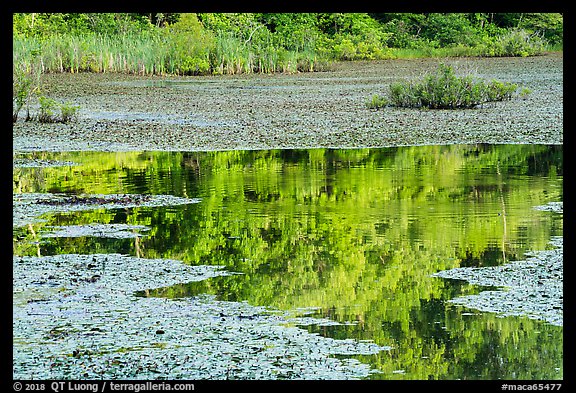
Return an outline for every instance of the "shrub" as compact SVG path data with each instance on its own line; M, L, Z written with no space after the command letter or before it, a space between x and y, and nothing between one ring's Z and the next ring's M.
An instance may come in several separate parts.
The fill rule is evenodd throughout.
M16 122L20 111L26 105L26 120L30 120L30 113L29 108L32 97L40 91L40 70L36 61L29 66L22 64L13 64L13 122Z
M15 70L13 73L13 122L17 122L18 115L23 106L28 103L31 94L32 88L32 79L25 73L21 70Z
M424 107L432 109L444 109L473 108L483 103L488 102L507 100L511 99L518 88L516 84L494 80L487 82L471 75L457 76L452 66L441 64L435 74L427 74L421 82L415 82L403 83L399 82L393 83L389 86L389 99L375 95L365 104L370 108L378 108L389 105L400 107ZM525 95L530 92L525 87L520 94Z
M180 74L192 75L207 74L210 70L210 52L214 47L214 36L205 30L203 26L195 14L182 14L179 21L173 24L166 33L166 38L169 43L171 50L171 55L174 59L176 68Z
M366 102L366 106L370 109L378 109L389 105L389 100L385 97L381 96L377 94L373 94L371 98Z
M347 38L343 38L340 43L335 44L333 48L334 57L337 59L346 60L354 60L356 56L356 48L354 44L351 40Z
M80 106L70 104L70 103L66 102L59 105L60 109L61 116L60 121L64 123L66 123L77 118L78 111L80 108Z
M63 103L61 104L51 98L43 96L39 96L40 109L38 116L38 121L44 123L55 123L57 122L66 123L75 118L79 109L79 106L75 106L69 103Z
M495 50L495 55L504 56L519 56L523 57L543 54L547 45L546 40L535 34L530 34L526 31L521 29L515 29L517 30L512 30L497 39L494 44Z
M40 107L38 117L38 121L45 123L49 123L56 122L57 118L55 113L57 105L56 101L54 99L43 96L38 96Z

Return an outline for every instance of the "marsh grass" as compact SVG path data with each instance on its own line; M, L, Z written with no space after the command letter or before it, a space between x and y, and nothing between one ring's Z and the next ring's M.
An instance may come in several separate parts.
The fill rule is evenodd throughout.
M290 73L329 70L331 61L339 60L411 58L436 58L474 56L529 56L543 54L546 48L546 41L538 35L530 34L523 30L514 30L500 37L481 40L470 46L460 44L447 47L389 48L363 42L355 42L345 38L326 48L320 41L296 46L284 47L272 33L265 29L255 29L248 39L239 32L224 31L210 32L200 28L194 20L181 23L170 30L134 32L112 35L97 33L74 34L66 33L55 33L40 37L24 37L20 35L13 35L13 62L29 68L37 59L42 73L53 72L111 72L146 75L164 75L168 74L185 75L258 73Z
M42 39L13 36L13 61L25 69L30 69L37 61L42 73L61 72L77 73L82 72L92 72L101 73L110 72L145 75L165 75L170 74L187 75L262 73L273 73L277 72L290 73L326 70L329 66L329 60L321 59L314 50L288 50L278 46L265 37L247 42L240 37L229 33L222 33L215 36L191 37L185 33L175 33L169 34L140 34L130 33L114 36L95 34L76 36L68 34L50 35Z

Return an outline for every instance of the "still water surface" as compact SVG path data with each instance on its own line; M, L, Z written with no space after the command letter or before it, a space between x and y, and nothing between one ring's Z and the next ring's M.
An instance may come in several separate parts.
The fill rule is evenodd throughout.
M176 298L208 293L228 301L246 301L251 304L327 317L342 324L333 326L310 325L302 327L329 337L368 340L394 348L375 355L356 357L384 372L371 378L399 379L562 379L563 328L523 317L503 317L453 305L447 300L485 290L461 281L430 277L436 271L462 266L493 266L524 259L526 251L547 249L552 236L562 235L563 222L560 214L535 210L535 206L563 200L563 170L562 145L451 145L344 150L330 149L202 152L81 152L20 154L14 157L68 162L62 166L13 168L13 193L164 194L201 199L200 203L166 207L101 210L54 214L39 224L14 230L14 255L121 253L147 258L177 259L192 265L221 265L239 274L152 290L137 295ZM94 237L45 238L39 243L32 238L51 227L98 223L142 225L150 228L137 238L117 239Z

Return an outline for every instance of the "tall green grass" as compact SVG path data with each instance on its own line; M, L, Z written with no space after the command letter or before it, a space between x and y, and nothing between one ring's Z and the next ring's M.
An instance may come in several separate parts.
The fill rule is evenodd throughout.
M79 36L69 35L51 35L42 39L13 37L13 61L26 69L31 69L34 63L38 63L43 73L60 72L92 72L101 73L110 72L145 75L184 74L226 74L313 71L325 69L329 61L320 59L311 51L291 51L271 45L248 43L233 35L227 34L218 35L215 40L202 46L194 45L194 41L178 35L171 36L130 34L114 36L92 34Z
M98 35L81 36L65 35L51 35L42 40L14 37L13 42L13 62L30 68L33 62L39 62L43 72L114 72L140 74L170 73L174 72L175 68L170 69L170 63L166 61L167 48L166 43L156 38L146 38L136 35L124 35L112 38L108 36Z
M344 38L338 43L320 43L289 49L284 48L268 30L262 28L248 40L231 32L207 33L201 30L183 30L108 35L93 33L80 35L64 34L52 34L41 38L13 36L13 61L24 69L31 69L34 63L38 63L43 72L112 72L147 75L160 74L194 75L201 74L225 74L317 71L327 69L332 60L368 59L476 56L529 56L543 54L546 49L545 40L521 30L514 30L503 36L482 41L473 46L461 45L441 48L427 47L414 49L381 48L361 42L357 43Z

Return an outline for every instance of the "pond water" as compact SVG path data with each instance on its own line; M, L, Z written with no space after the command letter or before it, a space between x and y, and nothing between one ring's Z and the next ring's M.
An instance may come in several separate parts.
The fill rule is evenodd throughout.
M462 281L430 276L438 271L467 266L486 267L524 259L529 251L549 249L552 236L562 236L563 215L534 208L563 199L563 149L561 145L447 145L343 150L333 149L187 152L107 152L25 153L14 155L13 193L132 194L159 194L198 199L198 203L159 207L140 207L63 212L43 216L44 221L14 229L14 255L27 256L70 254L120 253L138 257L180 260L189 265L218 265L235 274L142 291L134 295L175 299L210 294L223 301L240 302L334 320L339 325L309 324L301 327L317 334L338 339L368 340L393 349L373 355L356 355L357 359L383 372L370 375L372 379L561 379L563 375L563 327L524 317L508 317L466 308L447 301L456 297L478 293L485 289ZM77 234L73 231L91 225L101 229L102 224L133 231L133 236L99 236L97 231Z

